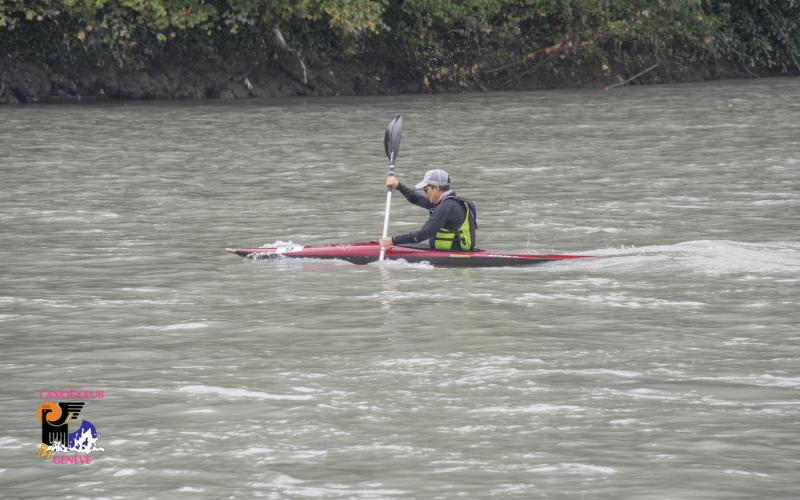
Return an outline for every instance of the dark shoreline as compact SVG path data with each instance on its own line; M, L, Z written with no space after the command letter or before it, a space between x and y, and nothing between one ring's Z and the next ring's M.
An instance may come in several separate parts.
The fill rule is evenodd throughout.
M448 67L443 67L436 75L436 79L413 74L404 68L394 68L378 62L363 60L332 61L308 66L305 79L296 60L284 57L254 64L247 60L224 66L208 62L184 62L179 64L166 60L139 71L127 70L112 66L102 68L89 66L64 68L51 68L45 64L6 57L0 61L0 104L13 104L115 100L192 99L241 99L253 97L335 96L366 96L451 93L515 90L538 90L560 88L603 88L622 83L646 68L628 68L612 63L604 67L600 62L583 60L579 63L563 61L537 71L515 67L505 71L491 73L478 70L466 75ZM656 68L632 80L625 85L697 82L711 80L787 76L777 71L747 69L731 64L719 64L684 68L679 72Z

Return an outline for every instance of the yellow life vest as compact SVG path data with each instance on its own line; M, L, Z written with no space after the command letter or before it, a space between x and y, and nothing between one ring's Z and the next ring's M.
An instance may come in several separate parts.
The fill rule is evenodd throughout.
M469 204L461 200L457 201L461 201L466 209L465 219L459 227L457 231L450 231L444 228L440 229L435 235L434 248L437 250L455 250L468 251L473 249L472 235L470 229L470 209ZM454 240L458 240L458 248L454 248Z

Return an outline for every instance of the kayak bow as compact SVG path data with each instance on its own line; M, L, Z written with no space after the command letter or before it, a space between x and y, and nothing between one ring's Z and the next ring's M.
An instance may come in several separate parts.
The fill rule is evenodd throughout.
M390 246L385 249L385 259L394 260L403 260L410 263L428 263L435 266L448 267L494 267L534 265L553 261L586 258L590 256L578 255L529 254L519 254L488 250L476 250L468 252L443 251L411 246ZM242 248L227 248L225 251L256 260L267 259L279 257L290 258L339 259L356 264L366 264L380 260L380 246L378 242L368 242L366 243L347 243L312 246L292 245L268 247Z

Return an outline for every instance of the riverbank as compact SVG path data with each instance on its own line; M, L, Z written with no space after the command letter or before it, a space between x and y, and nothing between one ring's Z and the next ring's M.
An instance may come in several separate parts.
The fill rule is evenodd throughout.
M87 65L55 68L43 63L7 57L0 64L0 104L10 104L113 99L237 99L253 97L380 95L564 88L602 88L622 83L648 68L652 69L630 81L630 85L705 81L726 78L749 78L780 75L776 71L747 69L730 64L698 65L681 69L654 67L635 67L595 60L570 61L560 60L543 68L529 61L519 60L491 67L449 65L437 67L425 72L414 72L369 59L353 59L323 62L301 66L297 60L287 55L265 61L238 61L230 63L160 60L145 68L136 70L108 65L101 67Z
M756 4L732 8L729 2L683 0L669 3L640 0L574 5L570 2L523 6L511 1L492 2L340 0L292 3L274 2L169 2L150 0L132 3L66 3L62 5L25 1L0 6L0 103L19 103L93 99L176 99L401 94L584 87L609 88L631 80L630 84L669 83L773 75L800 75L800 7L795 2L777 5Z

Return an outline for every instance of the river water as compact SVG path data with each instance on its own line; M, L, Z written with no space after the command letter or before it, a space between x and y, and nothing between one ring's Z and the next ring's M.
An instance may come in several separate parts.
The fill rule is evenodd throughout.
M0 109L0 364L3 417L0 432L0 497L79 497L458 498L793 498L800 487L800 222L800 78L585 90L431 96L59 105ZM334 261L252 262L224 252L225 247L284 242L307 244L375 240L381 231L385 193L384 127L397 111L406 115L398 168L400 180L415 184L427 168L446 168L458 193L477 201L480 247L500 250L594 255L593 259L522 268L444 269L398 263L360 266ZM104 390L104 399L86 399L81 417L95 424L99 437L89 465L60 464L37 456L42 431L36 412L40 402L74 400L45 391ZM397 196L392 206L391 234L417 229L427 214Z

